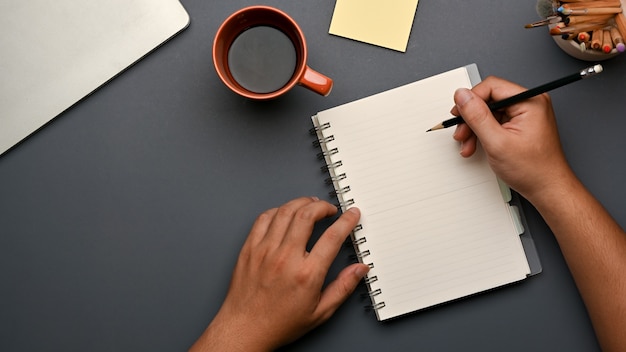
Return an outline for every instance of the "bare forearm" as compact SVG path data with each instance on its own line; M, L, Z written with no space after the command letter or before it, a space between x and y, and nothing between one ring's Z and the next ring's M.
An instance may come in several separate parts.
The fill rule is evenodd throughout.
M238 324L233 321L218 314L208 327L189 350L189 352L209 352L218 351L263 352L272 350L273 349L263 345L263 340L254 338L251 329L246 326L254 322L251 320L246 322L246 324Z
M626 234L603 207L585 188L572 173L556 188L544 191L542 196L535 197L531 200L552 230L557 240L587 308L603 351L616 351L626 346Z
M453 138L461 143L461 155L467 157L475 153L477 137L489 157L490 164L498 176L532 203L536 207L552 230L557 240L586 305L600 343L604 351L617 351L626 346L626 234L602 206L583 186L568 166L560 144L557 126L549 95L544 94L508 108L493 115L485 101L497 101L521 92L524 88L495 77L489 77L474 87L471 91L460 89L455 92L453 114L463 116L465 124L458 125Z

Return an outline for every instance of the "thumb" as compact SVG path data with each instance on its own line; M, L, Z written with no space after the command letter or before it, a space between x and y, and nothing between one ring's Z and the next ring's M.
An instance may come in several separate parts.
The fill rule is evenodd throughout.
M336 279L327 286L322 293L319 304L317 308L319 315L323 321L327 320L352 293L356 288L359 283L369 270L369 266L365 264L357 263L344 268L339 274Z
M493 115L486 103L471 90L465 88L461 88L455 91L454 98L457 110L465 122L477 136L479 140L483 141L491 136L494 136L498 134L500 130L500 125Z

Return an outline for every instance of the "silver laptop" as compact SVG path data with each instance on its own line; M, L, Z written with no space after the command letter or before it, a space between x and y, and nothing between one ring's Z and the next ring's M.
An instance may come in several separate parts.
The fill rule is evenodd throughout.
M186 27L190 18L178 0L2 0L0 4L0 154L5 152L65 110L109 80Z

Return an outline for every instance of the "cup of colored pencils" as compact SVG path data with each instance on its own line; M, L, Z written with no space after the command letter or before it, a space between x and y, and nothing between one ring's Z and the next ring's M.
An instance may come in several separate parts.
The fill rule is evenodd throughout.
M626 15L623 11L626 7L626 0L537 0L537 12L543 19L537 22L527 24L525 28L532 28L548 26L550 33L559 47L572 56L587 61L598 61L610 58L626 51Z

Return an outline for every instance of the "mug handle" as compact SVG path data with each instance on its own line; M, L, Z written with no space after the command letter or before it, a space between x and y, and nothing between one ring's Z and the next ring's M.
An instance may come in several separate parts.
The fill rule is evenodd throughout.
M302 86L321 95L325 96L329 95L332 89L333 85L333 80L330 78L312 69L307 65L305 71L298 83Z

